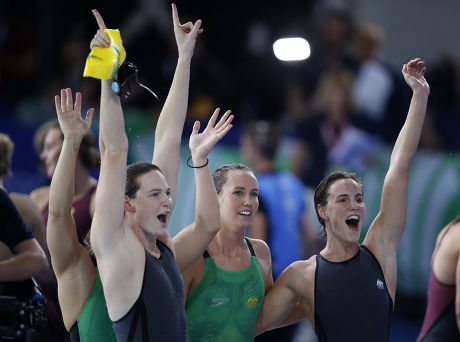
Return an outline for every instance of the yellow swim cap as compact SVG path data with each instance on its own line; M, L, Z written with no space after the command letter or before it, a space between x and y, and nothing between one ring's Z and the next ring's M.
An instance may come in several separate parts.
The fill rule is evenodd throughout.
M109 37L111 42L109 47L103 48L95 46L87 57L83 75L85 77L91 77L99 79L109 79L114 78L117 73L119 68L123 63L126 57L126 52L123 46L120 33L118 29L105 29L104 31Z

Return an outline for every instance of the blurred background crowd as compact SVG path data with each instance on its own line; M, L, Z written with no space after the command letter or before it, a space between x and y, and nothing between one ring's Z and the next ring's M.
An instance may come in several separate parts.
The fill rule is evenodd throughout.
M400 71L402 64L418 56L426 61L428 68L426 76L431 88L428 112L411 180L407 226L398 257L398 287L393 328L394 341L415 340L423 318L430 258L437 232L458 213L460 206L460 140L457 132L460 125L460 45L458 41L460 4L453 0L437 2L411 0L394 2L356 0L342 1L288 0L277 2L236 0L229 2L199 1L176 1L182 21L202 19L204 32L198 39L191 69L189 109L184 137L188 137L191 125L196 120L206 120L215 108L231 109L236 116L234 128L217 151L210 165L233 161L249 162L240 148L242 128L255 121L270 121L277 129L276 135L261 125L257 126L275 146L277 166L296 175L305 188L309 232L303 236L319 235L310 193L329 170L342 167L363 176L369 219L378 208L379 194L389 156L389 151L404 121L410 99L410 89L405 85ZM71 5L63 1L32 0L25 2L8 0L0 2L0 132L8 134L16 145L10 173L3 182L8 191L27 194L50 181L40 166L39 151L34 151L33 136L41 124L56 117L53 98L63 86L82 91L85 108L98 107L99 81L81 77L96 24L90 10L96 7L106 20L107 27L120 29L128 60L138 66L140 81L158 94L159 102L132 81L131 96L123 102L128 136L130 140L130 161L149 160L153 146L153 128L170 85L177 56L171 25L169 1L157 0L95 1L83 0ZM271 46L277 38L302 36L311 44L311 56L304 61L284 62L277 60ZM181 172L180 195L171 227L172 234L193 220L193 189L186 180L194 175ZM303 257L307 257L316 251L305 237ZM188 155L186 138L184 138L184 159Z

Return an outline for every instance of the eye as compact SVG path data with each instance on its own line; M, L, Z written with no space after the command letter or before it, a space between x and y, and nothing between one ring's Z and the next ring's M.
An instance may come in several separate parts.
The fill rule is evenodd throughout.
M234 194L238 196L244 195L242 194L244 193L240 190L236 190L235 192L234 190Z
M251 197L256 197L257 198L258 197L258 193L256 192L251 192Z
M158 197L160 193L158 192L153 192L152 194L151 192L151 197Z
M168 190L167 189L166 194L168 197L171 197L171 192L172 191Z

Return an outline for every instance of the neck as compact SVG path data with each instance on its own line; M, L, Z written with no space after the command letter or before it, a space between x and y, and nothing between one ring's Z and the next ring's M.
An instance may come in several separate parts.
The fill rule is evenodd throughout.
M150 234L145 232L141 227L131 219L129 214L125 220L126 224L129 228L134 234L144 249L152 255L158 258L162 255L156 243L158 236L154 234Z
M359 244L356 242L350 243L346 242L346 243L333 238L332 239L328 237L328 241L327 239L326 247L320 252L321 256L325 257L328 261L339 262L347 260L355 256L359 249Z
M244 231L238 232L226 230L222 227L211 242L208 247L212 254L231 255L233 256L242 254L246 245L244 238Z

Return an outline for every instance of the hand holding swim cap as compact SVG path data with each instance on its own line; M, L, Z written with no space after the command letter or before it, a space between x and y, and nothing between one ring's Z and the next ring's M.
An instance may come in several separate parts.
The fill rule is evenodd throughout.
M85 77L93 77L99 79L110 79L115 77L119 68L123 63L126 57L126 53L123 46L119 30L115 30L107 29L103 20L98 11L95 8L92 12L95 17L99 27L99 29L90 44L91 52L87 58L83 75Z

